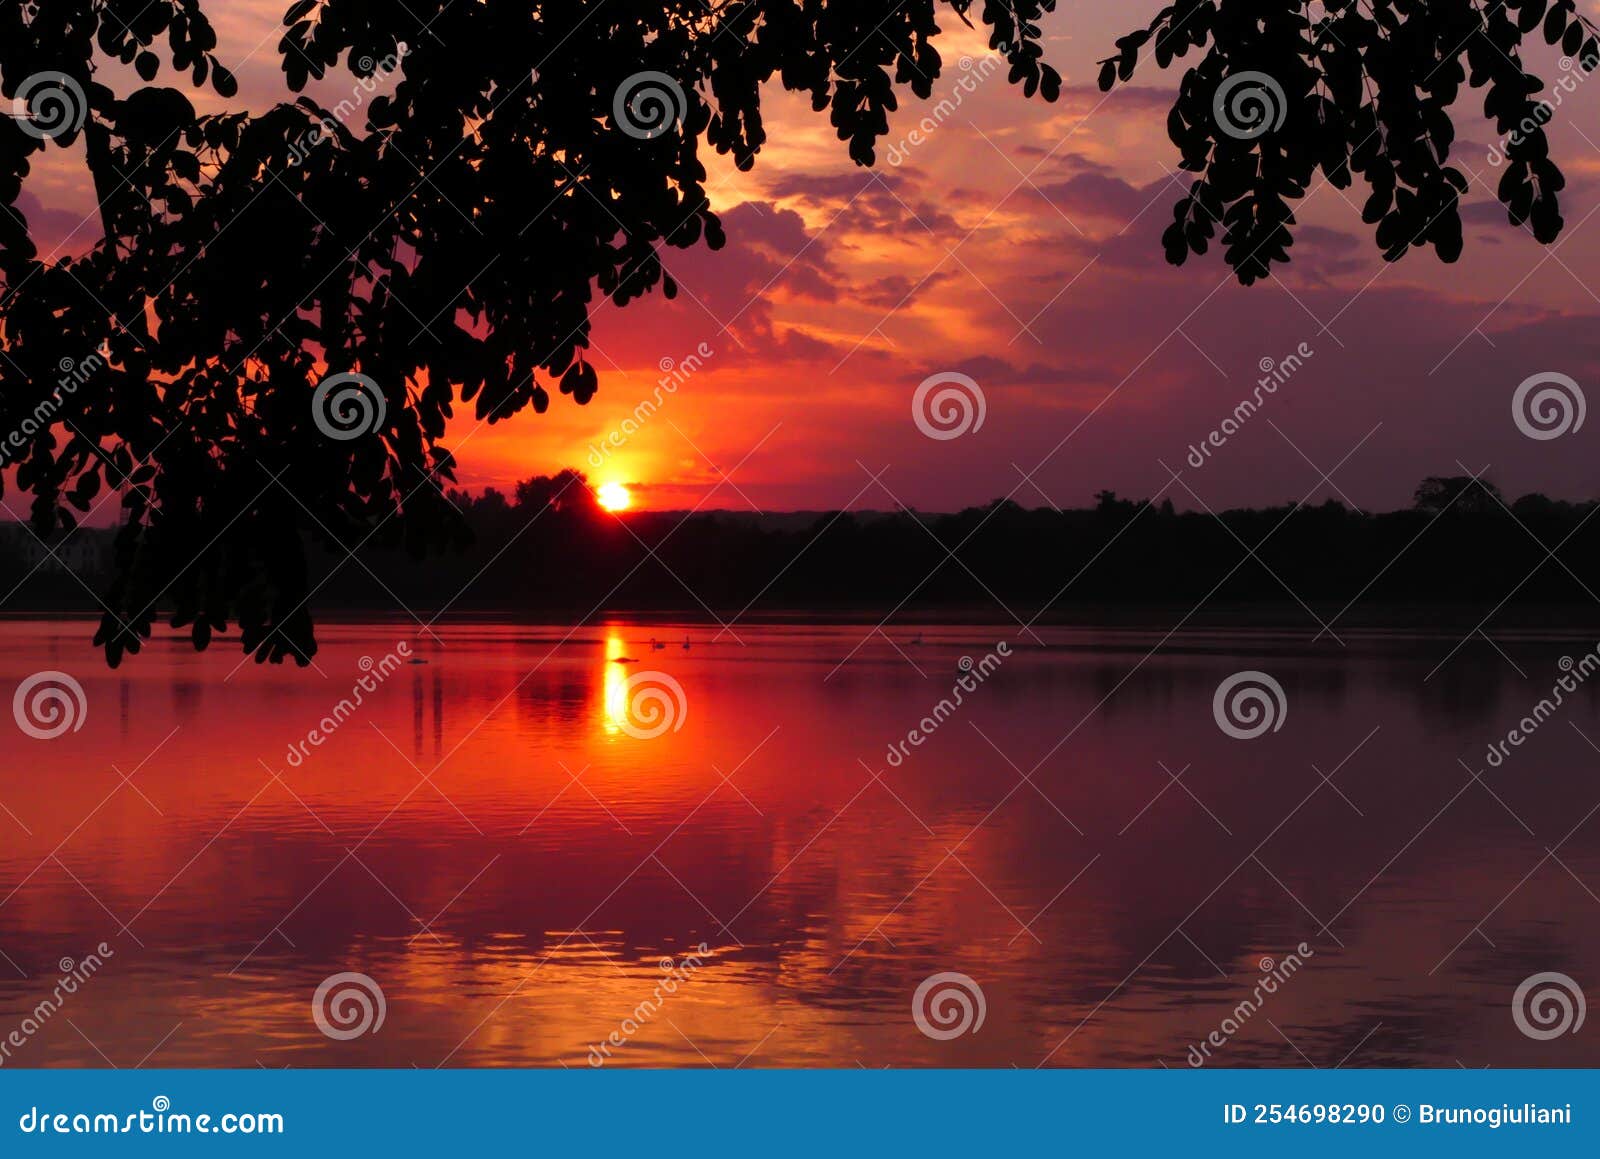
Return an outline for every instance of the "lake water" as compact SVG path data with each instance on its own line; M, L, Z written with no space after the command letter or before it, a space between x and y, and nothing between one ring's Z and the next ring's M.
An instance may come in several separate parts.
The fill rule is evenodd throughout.
M420 639L402 623L324 627L316 670L243 666L224 640L204 656L167 637L111 673L88 647L89 625L0 624L0 692L54 669L82 687L79 730L36 740L7 718L0 795L0 1059L7 1066L647 1065L788 1066L1173 1066L1209 1056L1207 1066L1600 1065L1600 1024L1542 1038L1560 1007L1514 1000L1521 982L1552 971L1600 994L1600 679L1582 684L1495 768L1485 757L1594 643L1545 636L1343 633L1342 643L1301 631L1190 633L1040 629L1041 642L991 627L743 626L721 639L701 624L457 625ZM1255 669L1284 690L1275 730L1238 740L1219 727L1213 700L1220 683ZM366 1002L318 988L354 973Z

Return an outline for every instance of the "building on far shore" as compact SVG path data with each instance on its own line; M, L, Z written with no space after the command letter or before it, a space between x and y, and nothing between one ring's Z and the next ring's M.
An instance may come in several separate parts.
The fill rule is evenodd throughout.
M0 571L22 575L75 574L91 586L107 577L113 562L114 529L81 526L66 535L57 534L44 542L25 525L14 521L2 521L0 525Z

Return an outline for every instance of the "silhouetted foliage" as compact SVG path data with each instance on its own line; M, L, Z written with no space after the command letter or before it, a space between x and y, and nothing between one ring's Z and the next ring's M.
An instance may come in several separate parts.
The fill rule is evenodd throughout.
M1272 262L1287 262L1295 220L1291 205L1323 180L1343 190L1360 177L1370 192L1361 211L1386 259L1395 260L1413 246L1432 246L1441 259L1454 262L1463 247L1459 200L1468 188L1468 176L1448 162L1457 134L1453 115L1463 84L1483 91L1483 114L1500 140L1504 161L1497 192L1512 225L1526 225L1540 242L1554 241L1563 224L1557 203L1565 178L1549 156L1544 127L1562 97L1530 71L1522 55L1525 39L1537 33L1583 75L1600 63L1594 25L1571 0L1372 0L1371 4L1334 0L1311 6L1296 0L1174 0L1144 28L1117 41L1118 54L1101 63L1100 89L1131 79L1146 44L1160 69L1200 48L1201 58L1184 76L1167 125L1184 169L1199 175L1176 207L1164 241L1169 260L1181 264L1190 252L1204 254L1219 227L1227 261L1246 284L1269 273Z
M766 140L759 95L768 80L809 95L858 163L869 165L903 89L927 98L941 70L938 18L981 19L1024 93L1055 99L1061 79L1043 60L1038 21L1055 0L758 0L709 6L701 0L579 2L295 0L278 48L288 90L338 72L366 82L395 60L394 91L366 102L358 125L304 95L260 113L201 113L168 79L235 95L201 0L0 0L0 95L24 100L30 118L0 118L0 432L27 432L9 456L41 536L72 525L106 487L120 489L126 514L98 640L112 665L141 646L161 605L201 648L232 619L257 660L308 662L316 648L308 606L316 588L303 537L345 553L379 546L419 554L465 541L466 528L442 494L454 471L440 439L459 402L489 423L550 406L554 387L584 404L599 385L585 352L597 293L620 305L654 290L675 294L658 250L724 242L706 198L703 147L749 169ZM1444 165L1463 55L1503 131L1529 111L1537 85L1517 63L1521 36L1539 21L1564 46L1583 37L1570 0L1476 7L1468 2L1332 4L1309 30L1300 4L1182 1L1120 47L1111 75L1129 76L1140 44L1153 36L1158 65L1209 42L1205 60L1187 75L1169 128L1198 180L1167 243L1174 261L1203 245L1220 217L1229 261L1247 282L1287 255L1290 200L1302 195L1318 166L1338 185L1360 172L1374 189L1366 212L1390 258L1420 238L1450 259L1459 247L1458 174ZM105 236L83 257L40 256L17 200L36 154L83 143ZM1219 135L1208 121L1213 93L1239 68L1264 68L1294 97L1283 125L1248 141ZM1560 178L1535 131L1512 147L1501 191L1514 219L1553 237ZM331 382L356 374L370 389L338 397L339 438L313 409ZM52 135L36 132L49 93L81 97ZM103 81L109 63L131 66L139 81L125 97ZM652 112L659 118L643 133L618 122ZM630 96L641 77L655 77L653 97Z
M1422 481L1414 492L1413 505L1420 511L1436 513L1451 511L1461 514L1479 514L1502 510L1509 510L1499 489L1491 481L1470 476L1429 476ZM1542 500L1546 497L1530 495L1518 501Z
M935 11L966 20L978 8L1016 83L1053 99L1060 77L1043 63L1036 20L1055 0L835 3L783 0L708 6L702 0L575 2L296 0L278 48L289 89L338 70L363 79L398 57L395 89L364 104L365 125L349 126L305 95L260 114L199 114L181 91L148 83L121 98L98 75L110 60L132 65L143 82L178 74L227 98L236 91L199 0L0 0L0 92L45 117L30 86L39 74L58 74L50 88L83 96L83 120L47 142L23 119L0 118L0 318L8 358L0 366L0 428L10 432L41 411L53 419L32 430L16 476L41 535L72 523L106 485L126 488L127 521L98 639L113 665L147 636L158 601L172 602L200 648L234 616L257 659L308 661L315 650L302 531L345 550L371 538L420 552L459 540L462 529L441 494L453 464L438 442L458 400L489 422L549 406L554 385L583 404L598 387L585 353L596 293L620 305L656 289L673 296L657 247L721 246L723 230L705 197L703 146L750 167L766 139L758 94L769 78L808 95L864 165L905 87L926 98L941 69ZM16 203L34 153L84 140L106 237L84 258L42 261ZM355 371L377 384L361 402L377 418L354 438L332 440L313 421L312 391L330 376ZM619 118L657 116L675 92L681 103L646 133L624 131ZM636 105L627 90L643 73L662 78ZM84 380L62 391L62 369L88 366Z

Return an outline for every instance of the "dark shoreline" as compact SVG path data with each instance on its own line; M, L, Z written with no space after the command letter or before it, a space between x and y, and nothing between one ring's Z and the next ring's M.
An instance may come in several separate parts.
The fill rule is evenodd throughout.
M1479 602L1359 605L1346 609L1336 604L1273 603L1192 605L1175 602L1056 605L1039 616L1037 607L1010 604L1014 617L995 604L959 604L895 608L891 605L815 605L756 609L683 607L555 606L533 609L456 605L437 617L438 625L502 624L557 627L612 622L673 624L717 628L720 624L841 626L882 624L894 628L929 626L1011 627L1021 633L1022 626L1169 632L1181 623L1181 631L1280 631L1316 635L1323 630L1312 613L1339 634L1349 631L1467 631L1478 627L1492 607ZM1600 603L1506 606L1495 610L1485 630L1500 633L1545 634L1569 638L1593 633L1600 641ZM434 622L437 608L369 605L317 606L311 608L319 626ZM13 603L0 613L0 621L98 622L100 611L86 604L28 607ZM165 615L156 620L157 634L165 630Z

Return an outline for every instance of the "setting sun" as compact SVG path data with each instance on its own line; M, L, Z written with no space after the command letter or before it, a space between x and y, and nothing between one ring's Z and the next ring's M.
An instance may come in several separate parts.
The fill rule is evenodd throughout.
M632 498L630 491L624 484L612 482L601 485L596 492L597 500L603 508L609 511L620 511L625 510L631 506Z

